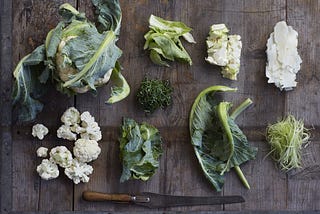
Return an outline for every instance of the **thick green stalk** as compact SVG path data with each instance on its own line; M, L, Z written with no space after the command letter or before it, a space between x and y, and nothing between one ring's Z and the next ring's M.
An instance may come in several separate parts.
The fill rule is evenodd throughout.
M250 186L241 169L239 166L235 166L234 168L236 172L243 184L247 189L250 189Z
M235 120L238 115L240 114L253 103L251 99L249 98L248 98L243 102L231 113L230 117Z

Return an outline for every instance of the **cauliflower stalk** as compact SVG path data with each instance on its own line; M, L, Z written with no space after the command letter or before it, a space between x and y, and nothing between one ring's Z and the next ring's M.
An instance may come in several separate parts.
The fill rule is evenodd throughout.
M221 72L224 77L232 80L236 80L239 72L240 66L240 61L242 45L241 38L239 35L228 35L229 29L223 24L216 24L211 26L209 34L206 41L207 45L207 49L208 57L204 59L209 63L220 66L222 66Z
M291 26L287 26L286 21L281 21L276 24L274 28L274 32L270 34L270 36L267 42L267 57L268 61L266 66L266 70L265 72L268 79L268 83L273 83L281 90L292 90L297 84L296 80L295 82L297 72L300 70L300 65L302 61L299 55L297 50L298 40L298 34Z
M32 135L33 137L37 137L38 139L43 140L45 136L46 135L47 135L49 131L47 127L46 127L42 124L37 124L33 126L32 129Z
M37 166L37 171L40 177L45 180L48 180L56 178L59 176L59 172L57 164L47 159L43 159L40 165Z
M67 177L72 180L76 184L80 183L81 181L84 182L88 182L89 180L89 175L93 173L93 167L85 163L81 162L80 163L77 159L73 159L72 164L67 168L64 171Z

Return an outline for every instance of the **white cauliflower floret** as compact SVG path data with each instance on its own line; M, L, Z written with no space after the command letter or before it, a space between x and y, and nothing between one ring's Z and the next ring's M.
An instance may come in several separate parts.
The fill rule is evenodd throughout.
M53 148L52 148L50 152L50 161L54 162L55 163L64 168L69 167L71 164L73 159L72 156L71 152L64 146L58 146Z
M38 139L43 140L44 136L48 134L49 131L47 127L46 127L42 124L37 124L33 126L32 129L32 135L35 137L40 138Z
M208 57L204 59L211 64L214 64L219 66L223 66L221 72L224 78L228 78L232 80L236 80L240 69L240 61L242 45L241 38L239 35L228 35L229 29L223 24L216 24L211 26L209 34L206 41L207 45L207 49Z
M86 111L81 114L81 122L82 120L81 126L82 124L82 129L78 129L78 131L80 134L81 138L86 139L88 139L98 141L102 139L102 136L99 125L98 124L95 120L93 116L87 111Z
M83 139L78 139L75 143L75 145L73 149L74 156L81 162L90 162L98 158L99 155L101 151L100 147L99 147L97 142L93 140Z
M73 124L78 124L80 121L80 114L78 110L74 107L71 107L67 109L63 114L61 118L61 120L65 125L70 126L75 125Z
M43 147L39 147L36 152L37 153L37 157L47 157L47 154L48 148Z
M298 40L298 34L291 26L287 26L286 22L282 21L276 24L274 28L274 32L270 34L270 36L267 42L267 55L268 61L266 67L266 76L268 79L268 83L274 83L281 90L290 90L297 86L297 82L295 81L297 72L300 70L300 65L302 61L299 55L297 50Z
M43 159L40 165L37 166L37 171L40 177L45 180L48 180L56 178L59 176L59 172L58 167L55 163L52 162L47 159Z
M57 131L57 137L59 138L66 139L72 141L76 140L77 139L77 135L76 134L72 132L71 127L66 125L62 125Z
M76 159L74 159L69 167L65 169L65 173L69 179L74 180L72 181L76 184L80 183L80 181L85 182L85 183L89 181L90 177L89 179L88 175L92 174L93 170L93 167L85 163L80 162Z

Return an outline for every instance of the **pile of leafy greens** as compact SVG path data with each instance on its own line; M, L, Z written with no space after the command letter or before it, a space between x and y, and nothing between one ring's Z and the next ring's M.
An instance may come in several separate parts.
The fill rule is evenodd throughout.
M229 115L229 111L232 105L230 102L221 102L213 95L217 92L221 92L236 91L236 89L223 86L211 86L200 93L193 104L190 115L189 124L191 138L191 142L194 147L195 152L202 169L205 175L217 191L221 191L224 181L224 173L229 171L233 167L239 176L244 185L248 188L250 187L239 166L247 161L255 158L257 152L257 148L250 146L246 137L235 122L236 117L252 103L251 99L247 99Z
M123 52L116 45L120 30L120 26L122 15L118 0L91 0L96 7L97 21L97 26L89 21L84 14L79 12L68 3L61 5L59 9L59 13L62 19L55 28L48 33L44 44L38 47L30 54L24 57L18 64L13 73L15 80L13 92L13 104L19 108L18 121L29 121L35 119L36 115L42 111L43 105L38 99L43 96L48 85L52 80L57 89L61 92L70 95L92 91L96 91L96 88L105 84L111 79L114 84L111 91L111 96L106 103L114 103L123 99L129 94L130 89L125 79L120 73L121 67L118 60Z
M164 59L174 61L175 59L189 63L189 65L192 65L192 61L189 55L183 46L179 38L182 36L184 39L190 43L195 43L194 39L190 32L192 29L185 25L184 23L175 21L168 21L156 16L151 15L149 19L149 26L150 30L144 35L146 41L144 47L145 51L146 49L150 50L150 59L156 64L169 67L169 64Z
M163 152L162 147L162 140L159 131L154 127L146 123L138 124L132 119L128 118L124 118L123 123L121 128L120 145L120 158L122 162L123 168L122 174L120 179L121 183L130 179L140 179L144 181L148 180L155 172L159 165L159 159Z

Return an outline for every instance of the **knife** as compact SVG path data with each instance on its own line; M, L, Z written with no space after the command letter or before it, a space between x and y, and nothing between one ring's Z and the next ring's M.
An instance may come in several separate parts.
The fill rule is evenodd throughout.
M132 203L138 205L144 206L150 208L161 208L179 206L207 205L213 205L226 204L246 202L242 196L211 196L205 197L183 196L176 196L159 194L147 192L132 195L128 194L111 194L89 191L84 191L82 196L84 200L89 201L110 201L124 203Z

